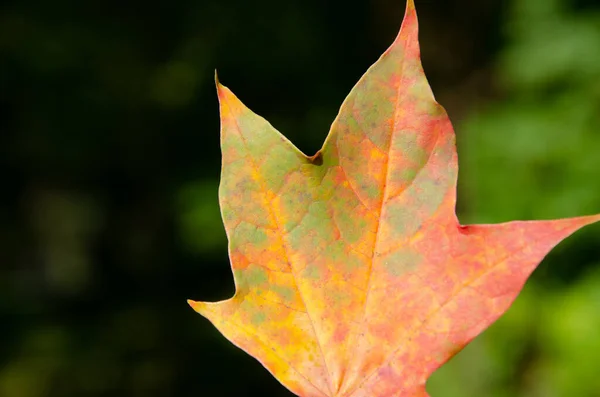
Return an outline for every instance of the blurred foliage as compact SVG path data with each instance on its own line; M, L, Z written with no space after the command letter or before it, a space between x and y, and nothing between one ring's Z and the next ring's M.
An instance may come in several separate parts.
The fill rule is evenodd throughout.
M0 17L0 167L3 177L0 220L0 397L124 396L290 396L255 360L231 345L185 304L185 299L216 300L231 296L233 287L217 199L219 171L218 107L212 79L214 69L245 103L269 120L307 153L314 153L320 146L343 98L366 69L377 59L396 34L404 7L403 0L291 0L287 2L238 0L94 2L28 0L4 3ZM464 223L581 215L600 211L600 17L600 6L594 0L431 0L416 0L420 17L423 64L437 97L455 121L460 151L459 216ZM599 397L600 337L600 229L596 224L559 246L543 263L508 314L435 374L428 386L433 397L476 395L539 397Z
M464 167L465 186L471 191L470 213L487 221L501 221L518 218L545 218L551 216L565 217L572 213L588 214L597 212L600 199L600 156L598 150L600 131L600 52L590 50L600 47L600 11L581 10L577 13L563 0L533 0L525 2L515 2L511 7L504 30L510 42L498 57L497 76L505 99L486 104L484 109L473 115L458 128L462 132L461 143L465 153L461 160ZM507 202L507 190L517 193Z

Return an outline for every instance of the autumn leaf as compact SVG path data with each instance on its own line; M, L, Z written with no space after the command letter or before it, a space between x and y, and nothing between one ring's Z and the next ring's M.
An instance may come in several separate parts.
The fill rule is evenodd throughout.
M322 149L315 156L306 156L262 118L250 111L225 87L217 82L221 116L222 173L219 194L222 214L229 241L229 252L236 288L234 297L217 303L188 302L233 343L259 360L279 381L297 395L309 397L406 397L427 396L424 383L433 372L506 311L535 267L556 244L581 227L599 220L600 215L550 221L522 221L491 225L460 225L455 214L457 166L454 131L443 108L435 101L422 69L417 38L417 20L413 0L409 0L402 28L393 44L359 81L344 102Z

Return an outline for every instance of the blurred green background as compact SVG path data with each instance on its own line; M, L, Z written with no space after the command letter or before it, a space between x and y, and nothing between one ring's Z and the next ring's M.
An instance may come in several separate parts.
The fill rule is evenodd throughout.
M404 0L262 1L227 0L115 1L26 0L3 3L0 15L0 160L3 192L0 196L0 397L125 396L287 396L291 395L253 359L231 345L205 320L188 308L185 299L218 300L231 296L233 288L217 200L220 161L218 111L212 73L218 67L220 78L251 108L268 119L309 155L320 147L346 93L395 38L404 9ZM463 224L573 216L600 212L600 3L594 0L416 0L420 18L423 64L437 98L447 109L457 129L461 167L458 211ZM555 249L537 270L516 303L505 316L434 375L428 385L432 397L477 396L506 397L599 397L600 385L600 224L586 228Z

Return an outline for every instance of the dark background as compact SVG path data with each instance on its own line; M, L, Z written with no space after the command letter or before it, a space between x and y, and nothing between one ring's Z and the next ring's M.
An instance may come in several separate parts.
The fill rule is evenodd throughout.
M401 0L343 1L287 0L104 1L26 0L2 4L0 19L0 347L0 397L119 396L285 396L290 395L259 363L234 347L186 304L186 299L221 300L234 294L217 200L220 161L218 111L213 72L252 109L270 121L308 155L319 149L341 102L358 79L396 37L406 3ZM417 0L424 67L437 98L447 109L457 129L461 162L459 217L464 223L564 217L600 213L600 3L593 0ZM511 311L433 377L428 387L433 397L473 396L600 397L600 226L590 226L559 246L538 269Z

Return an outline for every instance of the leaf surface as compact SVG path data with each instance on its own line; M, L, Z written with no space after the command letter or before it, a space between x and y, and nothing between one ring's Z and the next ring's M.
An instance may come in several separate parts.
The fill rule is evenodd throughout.
M402 28L393 44L359 81L344 102L322 149L315 156L306 156L262 118L245 107L230 90L217 82L221 119L222 172L219 196L236 288L233 298L213 303L189 301L190 305L214 324L230 341L259 360L280 382L297 395L308 397L426 397L425 383L430 374L506 311L537 264L557 243L581 227L599 220L600 215L550 221L521 221L492 225L460 225L455 214L457 166L454 131L444 109L435 101L421 66L417 34L417 20L413 0L409 0Z

